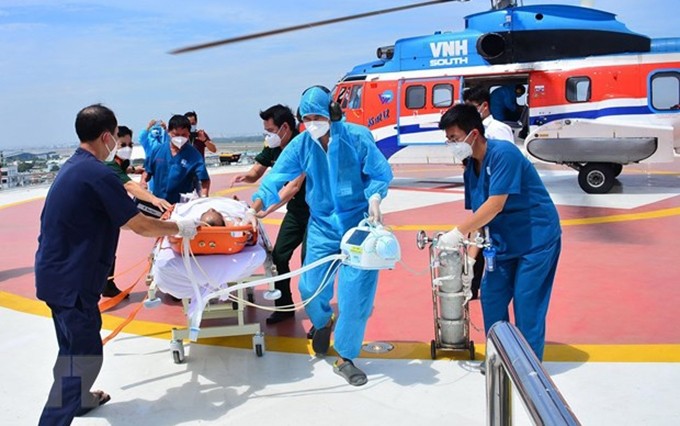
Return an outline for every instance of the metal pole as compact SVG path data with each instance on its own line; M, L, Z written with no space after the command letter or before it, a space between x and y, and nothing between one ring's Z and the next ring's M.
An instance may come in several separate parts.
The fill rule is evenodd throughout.
M516 390L528 413L535 425L566 426L581 425L557 388L517 328L506 322L497 322L491 329L487 338L486 361L487 373L487 424L491 426L512 425L512 389Z

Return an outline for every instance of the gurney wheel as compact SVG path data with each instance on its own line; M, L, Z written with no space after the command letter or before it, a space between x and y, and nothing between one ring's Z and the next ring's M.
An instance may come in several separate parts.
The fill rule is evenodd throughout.
M435 360L437 357L437 350L436 341L434 340L432 340L430 345L431 355L432 360Z
M170 345L174 362L176 364L180 364L184 362L185 357L184 350L184 346L182 340L176 339L178 340L171 340Z
M263 355L263 346L260 344L256 344L255 347L255 352L258 357L262 357Z
M473 341L470 341L469 348L470 360L475 360L475 346Z

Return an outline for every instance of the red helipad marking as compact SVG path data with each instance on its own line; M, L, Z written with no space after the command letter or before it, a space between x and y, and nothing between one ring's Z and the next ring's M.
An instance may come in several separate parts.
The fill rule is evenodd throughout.
M648 220L590 225L576 225L563 228L563 248L548 318L548 342L565 344L637 344L676 343L680 341L680 327L676 326L675 310L680 304L680 264L677 260L680 246L676 230L680 228L680 216L671 216ZM366 332L366 340L412 341L427 342L433 338L433 323L427 252L416 249L414 231L396 231L402 247L403 260L410 268L400 265L393 271L381 272L375 307ZM31 298L35 295L33 269L42 199L0 210L0 232L4 247L0 263L0 290ZM468 213L463 210L463 201L458 201L425 208L411 209L386 215L385 222L394 226L417 225L441 226L442 230L462 220ZM123 230L118 251L117 268L121 272L149 255L153 241ZM673 198L634 210L624 210L575 207L559 207L561 218L566 219L652 211L680 207L680 197ZM302 310L295 319L272 327L264 324L268 312L250 309L247 314L247 321L261 321L264 331L270 335L302 337L310 323ZM166 299L158 309L142 309L137 318L182 326L185 322L180 305ZM124 318L145 295L146 287L139 283L130 300L109 312ZM452 170L436 170L430 175L400 166L395 171L411 178L422 174L424 180L453 175ZM474 300L471 304L472 323L482 329L482 322L479 302ZM227 188L231 175L219 175L213 179L213 191ZM117 279L119 287L124 287L136 277L142 266ZM253 188L235 192L241 199L249 199ZM472 338L477 342L483 342L483 333L472 328ZM300 265L299 252L295 253L292 264L293 270ZM270 237L276 238L277 226L267 225ZM256 291L256 300L267 305L260 293ZM422 274L414 275L410 269L419 270ZM296 282L294 278L293 287L297 298ZM273 214L271 218L280 218L281 214Z

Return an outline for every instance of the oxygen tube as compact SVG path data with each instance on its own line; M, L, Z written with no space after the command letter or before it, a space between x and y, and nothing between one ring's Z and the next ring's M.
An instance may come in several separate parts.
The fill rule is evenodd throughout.
M307 299L298 305L289 305L288 310L295 310L305 306L321 293L326 286L332 282L340 261L344 260L346 256L342 254L329 255L299 269L285 274L237 284L220 290L220 286L215 284L200 266L190 248L188 239L183 239L184 250L182 255L185 268L191 281L194 297L190 304L189 311L190 324L189 337L190 341L196 341L199 335L203 312L209 302L213 299L225 296L231 300L243 302L249 305L270 310L282 310L278 308L269 308L242 300L232 294L240 290L267 284L300 275L309 270L326 263L332 262L317 290ZM191 257L195 264L205 277L211 289L219 289L206 294L202 295L192 270Z

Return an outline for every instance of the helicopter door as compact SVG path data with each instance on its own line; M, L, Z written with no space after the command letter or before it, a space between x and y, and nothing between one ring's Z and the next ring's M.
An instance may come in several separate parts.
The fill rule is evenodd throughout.
M398 118L397 129L399 141L399 145L423 145L442 144L445 140L445 133L437 127L441 117L451 106L461 101L460 89L462 81L457 77L447 77L445 78L421 79L401 79L398 84Z

